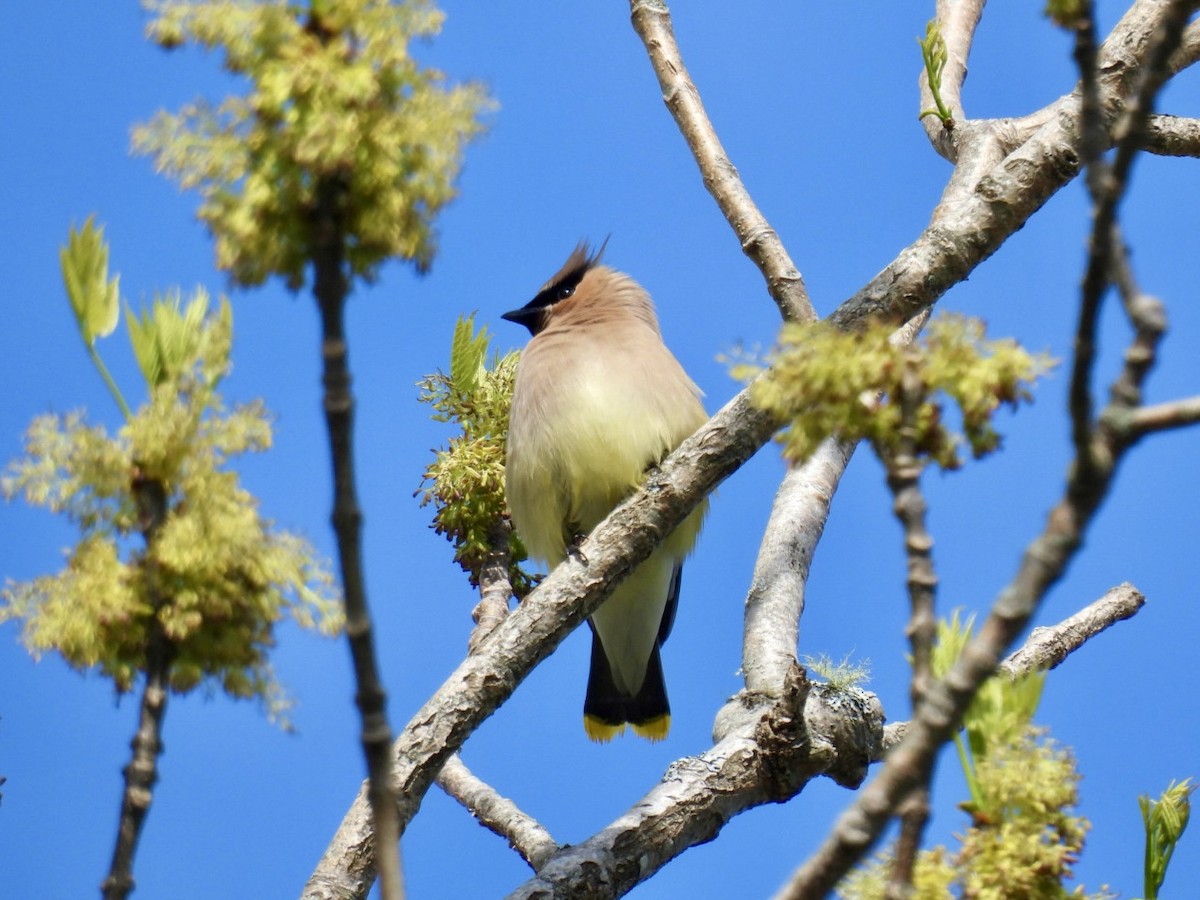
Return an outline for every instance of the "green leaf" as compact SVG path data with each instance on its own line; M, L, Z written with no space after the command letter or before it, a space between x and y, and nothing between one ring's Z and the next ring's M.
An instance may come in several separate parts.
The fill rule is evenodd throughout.
M116 328L120 312L118 276L108 281L108 248L104 240L103 227L94 226L94 216L89 216L81 230L70 229L67 246L60 248L60 264L65 287L83 340L88 347L92 347L97 337L105 337Z
M482 373L490 339L486 326L482 326L477 334L474 329L474 312L470 315L457 321L452 341L450 368L450 376L452 384L456 390L468 395L475 391Z
M1144 886L1145 900L1155 900L1163 883L1169 863L1178 842L1186 829L1190 815L1190 796L1198 786L1189 778L1181 782L1172 781L1157 801L1151 801L1147 794L1138 797L1146 834L1144 865Z
M144 312L141 318L126 304L126 324L136 359L148 386L152 388L161 382L163 374L162 362L159 355L153 318L149 312Z

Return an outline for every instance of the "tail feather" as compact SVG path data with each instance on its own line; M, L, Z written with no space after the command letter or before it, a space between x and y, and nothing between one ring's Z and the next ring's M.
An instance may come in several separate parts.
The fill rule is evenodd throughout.
M590 673L584 707L584 725L588 738L605 743L624 731L626 724L630 725L637 734L655 741L664 739L668 734L670 723L670 712L658 644L654 646L641 687L634 696L625 695L616 687L610 666L598 636L593 633Z

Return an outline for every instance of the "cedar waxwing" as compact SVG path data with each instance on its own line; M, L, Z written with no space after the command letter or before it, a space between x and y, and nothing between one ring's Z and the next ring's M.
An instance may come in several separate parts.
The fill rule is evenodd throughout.
M647 469L657 464L707 420L698 389L662 341L653 305L647 292L629 277L598 263L602 249L594 254L582 243L528 305L501 317L527 327L532 335L518 366L511 410L506 459L506 496L514 527L531 555L553 566L642 482ZM659 652L674 620L683 560L696 541L704 511L702 504L645 561L641 563L589 619L594 637L584 713L585 732L592 740L607 741L631 724L635 733L656 741L666 737L671 719Z

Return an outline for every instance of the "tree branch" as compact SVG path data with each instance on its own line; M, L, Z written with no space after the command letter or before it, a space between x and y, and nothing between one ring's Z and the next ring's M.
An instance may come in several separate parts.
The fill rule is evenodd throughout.
M780 485L763 537L745 604L745 624L743 636L742 669L747 691L776 697L788 671L795 663L809 567L826 523L831 502L842 475L854 451L854 445L828 439L802 465L789 468ZM716 729L718 738L723 736L721 727Z
M947 58L942 74L940 93L943 101L956 116L953 130L946 128L939 119L933 116L922 117L920 121L937 153L953 163L958 161L959 149L956 137L967 120L962 98L962 88L968 72L967 64L975 31L982 16L985 0L937 0L935 18L946 48ZM919 77L920 109L930 109L936 104L923 68Z
M134 890L133 863L141 831L153 800L153 789L158 779L157 762L163 748L162 733L170 686L170 669L175 656L175 648L167 635L159 614L166 601L157 577L157 567L151 558L153 545L168 513L168 493L163 483L157 479L143 477L135 471L132 480L132 491L139 513L139 524L147 549L143 563L150 588L153 613L148 623L146 654L146 681L139 708L139 723L131 743L132 758L124 769L125 782L116 840L109 872L101 886L104 900L122 900Z
M1030 673L1050 671L1066 660L1068 656L1089 640L1118 622L1129 619L1139 611L1145 603L1145 596L1130 583L1124 583L1109 590L1100 598L1066 619L1052 626L1041 626L1032 630L1021 648L1012 654L998 666L997 673L1014 680Z
M490 530L488 540L490 551L480 572L479 583L480 601L472 611L472 618L476 625L468 641L468 651L474 653L486 638L509 613L509 598L514 595L509 577L509 568L511 559L510 544L512 533L511 523L506 519L500 519Z
M923 466L916 455L915 418L922 387L912 365L908 364L901 380L899 403L902 420L899 445L893 457L885 459L888 485L893 497L893 510L903 529L907 568L907 588L911 611L906 633L909 639L912 658L910 696L913 709L917 709L933 683L932 654L937 631L936 600L937 579L932 560L933 541L926 524L927 506L919 481ZM935 759L930 757L921 773L917 785L900 804L901 830L885 895L890 900L902 900L911 892L917 855L929 816L929 786L933 776Z
M332 522L336 537L343 585L347 636L352 654L357 688L356 701L362 717L361 739L368 770L368 797L374 817L382 896L387 900L397 900L403 896L398 850L399 827L389 783L391 732L386 713L386 695L378 673L362 563L361 540L362 515L356 494L353 447L353 399L344 324L344 309L348 291L345 269L345 187L337 179L326 176L317 184L312 223L312 255L314 270L314 293L321 313L324 403L334 482Z
M1118 622L1130 618L1138 612L1145 603L1145 596L1129 583L1124 583L1109 590L1100 598L1073 615L1055 625L1034 627L1022 647L997 666L997 673L1014 679L1036 672L1053 670L1088 641ZM885 726L882 749L885 755L902 741L908 729L909 722L897 722Z
M509 898L602 897L621 896L691 846L713 839L733 816L753 806L790 799L811 779L823 774L846 786L856 786L865 777L868 758L879 751L884 716L875 696L853 689L841 690L808 682L803 669L793 664L779 700L757 712L704 753L672 762L660 782L628 811L587 841L560 851L529 881L512 893Z
M1147 152L1159 155L1181 157L1200 157L1200 119L1179 117L1170 115L1152 115L1147 123L1142 148Z
M919 706L902 742L890 753L882 771L841 816L827 840L794 874L779 897L795 898L823 896L873 844L899 803L922 781L923 773L941 745L952 736L979 685L993 672L1004 649L1010 645L1036 611L1047 591L1060 578L1082 542L1083 534L1110 487L1118 461L1129 446L1110 429L1100 427L1078 450L1063 497L1051 512L1044 532L1029 545L1014 580L1001 592L982 628L966 647L958 662L941 682L934 684ZM1161 331L1139 330L1127 359L1126 371L1136 364L1137 386L1152 365ZM1151 33L1170 32L1161 25L1176 12L1172 4L1144 3L1134 7L1154 7L1160 16L1145 19ZM1159 58L1160 40L1143 41L1149 59ZM1113 405L1122 410L1126 401L1114 395Z
M815 321L818 317L810 301L802 278L779 238L753 201L723 147L704 108L698 91L685 67L674 35L668 8L662 0L630 0L631 16L635 31L643 41L660 86L664 100L694 156L706 187L738 237L742 250L756 265L765 278L768 290L785 320L801 322Z
M454 754L447 760L435 782L451 797L460 803L485 827L506 840L527 862L536 871L561 848L543 826L523 811L511 800L500 795L497 791L470 772L458 755Z
M1132 433L1141 435L1193 425L1200 423L1200 395L1179 400L1150 406L1142 406L1132 412L1128 420L1128 429Z
M854 690L840 692L820 684L808 686L803 715L809 758L802 764L803 747L794 744L783 747L787 765L775 757L757 742L779 730L780 708L797 702L793 699L759 712L759 717L732 730L707 752L672 763L657 786L617 819L583 844L564 848L539 871L538 877L519 887L511 897L620 896L689 847L714 838L734 815L765 802L785 802L813 778L826 773L837 779L859 777L860 749L868 746L876 763L897 743L908 723L896 723L879 729L881 711L873 696ZM1145 599L1130 585L1120 585L1075 615L1055 625L1034 630L1024 646L1004 663L1001 670L1016 675L1053 667L1111 625L1136 613ZM802 691L794 665L782 697L796 698ZM820 770L834 757L850 768ZM849 731L837 722L848 710L852 718Z

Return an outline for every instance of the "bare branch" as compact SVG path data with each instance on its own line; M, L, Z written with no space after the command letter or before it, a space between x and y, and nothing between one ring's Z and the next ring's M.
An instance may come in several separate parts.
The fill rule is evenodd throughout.
M1083 10L1075 27L1075 58L1081 74L1081 160L1087 171L1086 181L1095 209L1088 264L1083 279L1080 308L1076 330L1069 393L1069 408L1072 439L1077 457L1083 466L1091 466L1092 403L1091 378L1096 353L1095 336L1102 297L1107 287L1113 218L1115 203L1106 206L1103 199L1110 195L1110 170L1100 157L1108 141L1101 101L1095 35L1094 6L1090 1L1083 4Z
M480 601L472 611L472 618L476 625L468 641L469 652L476 652L486 638L509 613L509 599L513 594L508 572L511 558L510 545L512 526L506 518L494 523L488 538L490 549L479 576Z
M460 803L485 827L506 840L536 872L559 849L559 845L542 825L523 811L511 800L502 796L493 788L470 772L458 755L454 753L446 762L435 782L449 795Z
M831 500L855 447L831 439L824 442L812 456L801 465L789 468L776 495L770 518L764 532L746 602L743 640L742 669L747 690L770 695L777 693L787 671L795 664L799 635L799 621L804 609L805 591L812 558L825 526Z
M1109 590L1103 596L1075 614L1054 625L1034 628L1021 648L1014 652L997 667L997 672L1013 679L1039 671L1048 671L1055 668L1090 640L1118 622L1130 618L1140 610L1146 601L1143 594L1130 584L1124 583ZM884 727L882 750L885 756L903 740L909 728L909 722L895 722Z
M328 176L317 184L312 226L314 290L322 321L323 399L333 472L334 494L332 518L342 576L347 636L354 665L357 704L361 714L361 740L368 771L368 796L375 820L376 857L380 859L381 892L385 900L397 900L404 896L398 845L400 830L388 779L391 732L386 713L386 694L378 673L362 560L361 536L362 518L355 485L353 443L353 398L344 323L345 302L349 291L345 273L345 186Z
M884 715L875 697L854 689L840 690L808 682L800 666L792 666L779 701L761 708L708 751L673 762L657 785L623 815L584 843L564 849L539 870L538 876L514 891L511 898L620 896L689 847L713 839L733 816L753 806L789 799L813 778L823 774L846 786L856 786L865 775L868 756L878 753Z
M786 320L804 322L818 319L809 298L802 277L778 237L752 199L720 142L703 106L699 93L684 65L673 31L669 10L661 0L630 0L633 27L643 41L661 88L664 100L695 158L705 185L738 237L743 252L756 264L766 280L768 290Z
M1132 412L1127 426L1131 431L1140 434L1145 434L1194 425L1200 423L1200 396L1192 397L1151 406L1143 406Z
M914 711L923 700L933 681L932 654L937 631L936 600L937 579L932 560L933 541L926 524L927 505L919 481L923 465L916 455L914 419L922 387L912 366L908 365L903 376L898 400L902 418L899 447L893 457L885 459L888 485L893 497L893 510L903 529L907 568L907 590L910 602L910 619L906 630L912 655L911 701ZM917 855L929 816L929 786L936 761L930 757L917 787L900 803L901 831L885 896L899 900L910 893Z
M1141 609L1145 602L1145 596L1128 582L1110 589L1100 598L1073 615L1055 625L1034 628L1021 648L999 665L997 672L1013 679L1035 672L1050 671L1066 660L1068 656L1089 640L1118 622L1131 618Z
M1200 119L1180 117L1169 115L1154 115L1148 120L1142 147L1145 151L1153 154L1178 157L1200 157Z
M1116 125L1113 134L1117 144L1115 158L1112 165L1112 203L1118 203L1125 190L1133 160L1142 145L1147 122L1153 112L1158 95L1172 74L1172 63L1183 40L1189 17L1200 4L1195 0L1174 0L1168 4L1165 13L1153 37L1153 42L1139 74L1137 86Z
M146 649L146 680L139 707L139 722L131 743L132 758L123 771L125 781L116 840L108 874L100 887L105 900L122 900L134 890L133 864L142 829L153 799L153 789L158 779L157 761L163 749L162 732L170 686L170 671L176 652L159 616L155 615L149 621ZM143 477L135 471L131 487L139 510L139 526L148 548L153 544L168 514L168 492L162 481ZM157 613L166 601L154 576L147 581L154 586L152 600ZM148 553L141 565L156 566Z

